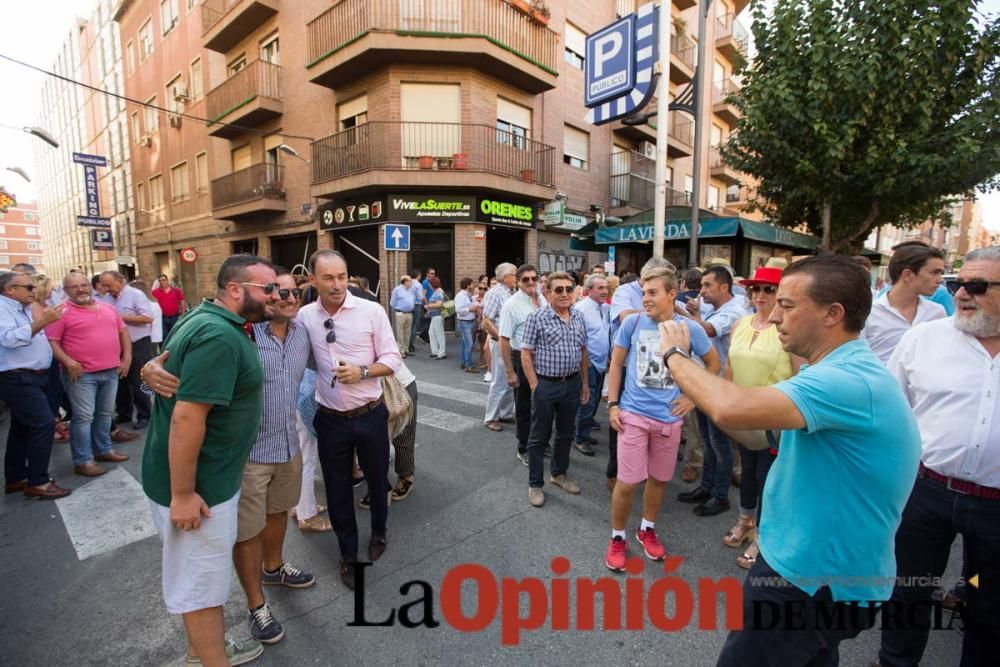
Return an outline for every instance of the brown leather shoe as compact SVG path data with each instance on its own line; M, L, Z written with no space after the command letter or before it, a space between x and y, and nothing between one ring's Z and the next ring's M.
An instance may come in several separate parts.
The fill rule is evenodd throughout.
M682 471L681 476L682 481L688 483L692 483L697 479L698 473L697 469L694 467L689 465L685 465Z
M385 552L387 545L386 534L379 535L373 534L371 537L368 549L369 560L372 562L377 561Z
M121 462L129 460L130 456L121 454L112 450L108 454L95 455L95 460L103 462Z
M340 576L342 581L347 588L353 591L355 588L355 570L353 566L355 559L349 559L340 561Z
M45 486L26 486L23 494L27 497L36 497L42 499L56 499L71 495L71 490L60 487L52 479Z
M131 442L141 437L140 433L120 428L117 428L112 431L110 435L112 442L119 443Z
M24 491L27 485L27 480L21 480L19 481L5 484L5 494L9 494Z
M74 470L75 474L88 477L96 477L107 473L106 469L93 462L88 462L84 464L74 466Z

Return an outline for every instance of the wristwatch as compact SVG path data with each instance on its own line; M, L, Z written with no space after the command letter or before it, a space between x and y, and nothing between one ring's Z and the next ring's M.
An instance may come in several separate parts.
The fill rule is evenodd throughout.
M690 360L691 358L690 354L684 350L678 347L674 346L669 349L664 353L662 358L665 366L668 365L668 361L671 356L675 354L680 354L685 358Z
M619 401L609 401L608 404L608 409L616 407L619 407Z
M362 379L368 379L370 376L370 368L367 366L361 366L362 375Z

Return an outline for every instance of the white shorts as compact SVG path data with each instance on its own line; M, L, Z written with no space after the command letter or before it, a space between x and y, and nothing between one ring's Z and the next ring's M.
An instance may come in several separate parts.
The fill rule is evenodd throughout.
M149 500L151 512L162 541L162 584L164 601L169 613L180 614L221 606L228 600L232 576L232 550L236 542L238 527L238 509L240 495L238 491L231 499L210 508L211 518L202 517L198 530L182 531L174 528L170 521L170 509Z

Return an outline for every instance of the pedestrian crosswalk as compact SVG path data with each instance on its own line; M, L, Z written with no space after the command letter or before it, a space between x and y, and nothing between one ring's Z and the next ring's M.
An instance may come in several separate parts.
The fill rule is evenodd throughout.
M419 403L417 421L419 425L455 433L462 432L481 427L483 423L482 417L473 417L446 410L435 408ZM421 381L418 377L418 390L421 397L432 397L484 409L486 400L485 394L450 386Z

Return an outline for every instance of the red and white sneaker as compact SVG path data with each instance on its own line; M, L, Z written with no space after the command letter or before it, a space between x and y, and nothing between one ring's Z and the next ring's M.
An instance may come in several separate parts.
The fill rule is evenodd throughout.
M606 553L606 565L610 570L618 572L624 572L626 567L627 555L628 548L626 539L619 537L615 537L610 540Z
M663 545L657 537L653 528L643 530L638 530L636 534L636 539L643 547L647 558L656 561L662 561L665 557L665 549Z

